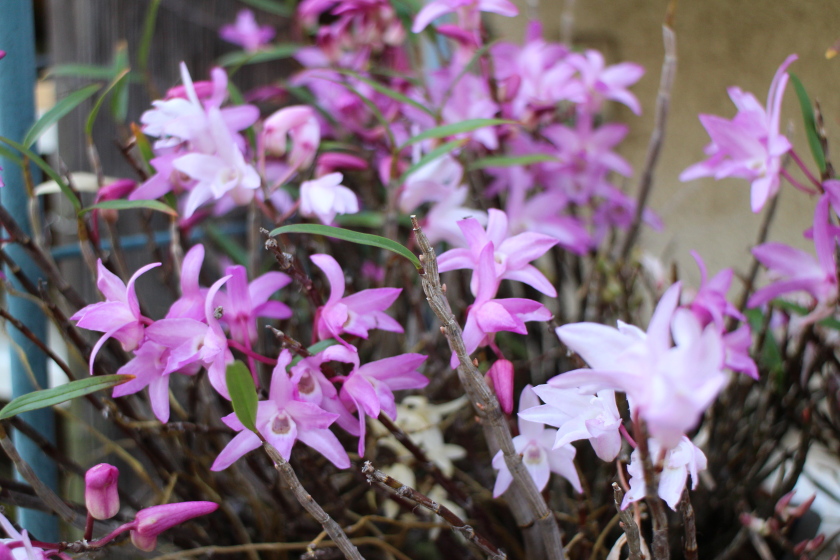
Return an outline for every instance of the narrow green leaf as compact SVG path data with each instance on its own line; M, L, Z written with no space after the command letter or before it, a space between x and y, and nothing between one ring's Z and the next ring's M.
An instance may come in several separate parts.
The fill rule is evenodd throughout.
M258 398L254 381L248 368L242 361L237 360L226 367L226 382L234 411L238 420L248 429L257 434L255 423L258 405Z
M506 167L530 165L536 163L558 161L556 157L548 154L529 154L521 156L490 156L473 161L468 166L468 170L475 170L496 167Z
M19 166L23 166L23 160L16 154L11 150L0 145L0 157L8 159L14 163Z
M24 146L8 138L0 137L0 141L14 148L27 158L34 163L51 179L57 183L62 192L71 204L76 212L81 211L81 203L77 197L60 175L39 156Z
M127 116L128 104L128 79L118 81L114 86L110 102L110 107L112 116L116 122L120 123L124 122ZM122 71L130 71L129 58L127 43L121 42L115 52L113 64L114 76L119 76Z
M162 0L152 0L148 6L144 20L143 30L137 56L137 65L140 72L145 73L148 67L148 62L156 24L157 12Z
M360 81L368 85L378 92L400 103L410 105L415 108L434 117L434 111L417 101L410 98L403 94L376 81L363 76L351 70L343 69L335 69L336 72L351 76Z
M124 70L115 76L111 82L98 98L87 118L85 126L85 133L89 142L92 142L92 130L100 109L104 100L111 91L129 74L130 70L129 68L125 68Z
M464 146L469 140L465 138L450 141L439 146L424 155L415 163L410 166L400 177L397 184L402 185L410 175L422 167L444 155Z
M82 64L64 64L51 67L46 74L47 77L77 77L103 81L110 80L113 76L113 69L109 66Z
M385 220L382 212L368 211L363 211L353 214L345 214L336 216L335 220L340 226L347 227L360 227L373 229L383 227Z
M294 224L276 228L270 232L270 237L290 233L299 233L321 235L354 243L377 247L391 251L408 259L418 270L423 268L417 256L398 242L379 236L318 224Z
M307 350L311 355L315 355L321 352L327 348L334 345L339 344L337 340L332 338L328 339L322 340L314 344L307 348ZM298 364L302 358L300 355L295 355L290 365L294 366Z
M238 66L283 59L291 57L300 49L300 45L294 44L279 44L256 52L236 51L226 54L219 58L218 62L220 66L228 67L233 66Z
M826 169L825 157L817 130L814 115L814 110L807 93L800 79L794 73L789 73L790 79L794 86L799 101L804 123L805 130L812 155L822 175Z
M323 78L326 80L342 86L359 98L374 115L383 126L388 139L389 146L395 146L395 139L389 122L376 104L370 99L357 90L357 89L342 81Z
M91 96L101 88L101 84L92 84L69 94L55 105L37 120L29 130L23 140L23 145L29 149L47 129L58 121Z
M456 123L446 124L435 127L422 132L416 136L412 137L401 146L400 150L406 147L421 141L432 138L440 138L474 131L481 128L505 124L516 124L516 121L504 119L494 119L481 118L467 120Z
M104 210L108 209L113 210L122 210L144 208L165 213L174 216L178 215L176 210L164 203L157 200L111 200L105 201L95 204L80 211L79 216L95 209L99 209Z
M289 16L293 14L293 9L289 6L280 2L272 0L239 0L243 3L262 10L266 12L282 16Z
M439 115L448 102L451 96L454 92L457 85L460 81L469 71L477 61L487 53L498 42L498 38L486 44L475 52L467 64L465 64L454 80L450 84L442 97L438 108L435 114Z
M70 382L58 387L32 392L15 398L0 410L0 420L6 419L22 413L45 408L101 390L110 388L132 380L135 376L122 374L95 376Z

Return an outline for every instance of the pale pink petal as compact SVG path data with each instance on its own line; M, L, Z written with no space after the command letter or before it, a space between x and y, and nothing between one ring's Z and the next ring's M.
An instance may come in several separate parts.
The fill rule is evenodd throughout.
M238 434L229 442L218 456L211 467L211 471L220 471L226 469L237 460L247 453L261 446L260 438L254 433L249 430L244 430Z

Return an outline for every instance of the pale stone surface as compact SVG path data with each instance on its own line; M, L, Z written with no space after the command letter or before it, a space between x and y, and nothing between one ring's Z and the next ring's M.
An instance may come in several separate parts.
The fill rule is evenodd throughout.
M679 182L678 174L689 165L704 158L703 148L709 140L696 115L707 112L730 118L736 113L725 89L735 84L764 101L775 71L788 54L797 53L800 59L789 69L800 77L811 95L821 102L830 141L834 140L835 165L840 164L840 56L828 61L824 52L840 37L840 3L827 1L792 2L784 0L745 1L707 0L678 2L675 27L678 44L678 66L665 145L661 157L651 204L667 225L664 233L645 231L644 245L657 256L678 262L681 273L694 285L699 277L688 251L695 248L704 257L711 273L730 265L743 272L750 266L750 251L762 219L749 211L749 183L739 180ZM600 48L610 64L626 60L642 63L648 72L633 90L642 103L644 112L640 118L623 108L612 116L632 126L622 151L639 173L653 124L653 112L663 54L661 27L667 2L644 0L578 0L574 7L574 46ZM785 241L812 252L812 244L800 235L811 222L815 201L784 183L779 211L770 235L771 240ZM784 101L782 127L793 126L795 147L807 162L811 158L804 137L795 91L789 86ZM559 40L563 1L543 2L537 9L548 39ZM527 2L518 0L523 15L517 18L492 17L491 24L502 36L519 41L526 22ZM635 176L626 186L635 195L637 182Z

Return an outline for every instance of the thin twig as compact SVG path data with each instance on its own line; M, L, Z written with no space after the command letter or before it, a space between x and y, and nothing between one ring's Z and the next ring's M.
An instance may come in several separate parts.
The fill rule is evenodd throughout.
M626 261L637 239L648 199L653 185L653 176L664 139L672 88L677 67L676 37L669 20L673 18L673 1L663 26L663 37L665 52L656 104L654 127L649 142L643 170L640 179L635 215L621 251L621 260Z
M651 513L653 529L653 560L669 560L670 554L668 539L668 521L663 502L658 494L659 478L657 470L650 455L648 433L644 423L640 418L635 423L638 428L636 434L637 449L640 454L643 464L646 493L645 498Z
M453 314L440 282L435 252L419 225L416 216L410 216L418 245L422 251L421 260L424 268L419 272L423 289L430 307L443 325L440 330L445 334L451 350L456 354L459 364L457 370L460 381L481 422L485 437L492 452L501 451L514 482L510 501L514 515L520 526L526 529L526 537L535 530L543 545L544 551L528 550L531 558L544 557L554 560L563 560L564 556L560 530L552 514L514 447L510 431L495 394L490 390L481 373L470 359L463 340L461 328ZM530 542L532 548L536 543L526 538L526 543Z
M618 483L614 482L612 484L614 495L615 504L621 519L621 524L627 539L629 554L628 560L642 560L641 538L639 528L630 509L620 509L624 498L624 493Z
M323 509L302 486L291 466L269 442L263 442L263 448L272 460L275 468L289 487L301 506L305 509L319 522L348 560L364 560L356 547L351 542L343 530Z
M416 490L400 482L379 470L375 469L371 461L366 461L361 472L366 475L369 483L375 481L396 491L398 496L412 501L434 513L449 523L453 529L458 531L487 554L491 560L503 560L507 558L506 554L487 539L478 533L450 510Z
M696 531L695 514L690 499L687 487L683 492L679 506L683 519L685 535L685 540L684 547L686 560L698 560L698 549L696 537Z
M18 223L4 207L0 204L0 222L13 240L24 248L30 257L50 281L69 302L78 309L87 305L85 301L65 279L52 260L20 227Z
M320 293L315 287L311 279L302 269L292 254L286 252L281 248L280 243L276 238L269 237L269 231L260 227L260 232L266 236L265 247L273 255L281 270L287 274L302 287L313 308L320 308L323 304L323 300Z

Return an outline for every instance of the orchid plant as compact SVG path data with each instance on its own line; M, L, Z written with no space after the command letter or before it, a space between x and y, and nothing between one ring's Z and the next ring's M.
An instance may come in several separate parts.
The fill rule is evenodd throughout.
M81 212L77 225L102 301L87 302L64 286L68 320L49 294L30 285L85 360L90 377L0 411L0 419L85 394L133 444L118 452L145 488L120 491L117 468L104 462L85 471L85 533L77 541L41 542L0 514L2 558L63 558L121 545L126 532L135 548L153 552L163 532L206 514L210 529L182 527L176 546L209 553L293 550L300 540L313 558L326 534L348 559L378 547L388 555L415 558L407 541L377 527L379 510L406 533L416 526L410 502L426 507L465 537L460 540L433 530L440 558L478 549L492 558L593 558L610 538L615 559L626 542L634 559L649 548L638 527L645 509L650 513L653 559L666 560L671 552L668 526L679 513L686 528L685 557L697 558L696 525L733 521L718 529L741 547L740 534L793 551L787 530L774 534L737 521L771 503L758 489L777 461L765 444L793 427L830 445L838 443L837 402L815 406L809 391L836 392L837 246L840 186L827 159L827 140L805 111L817 172L813 172L781 130L783 97L791 80L808 107L806 90L789 72L797 56L785 59L771 83L766 106L736 86L729 90L736 117L699 116L710 137L706 160L686 168L680 179L737 177L751 182L751 211L760 213L786 184L817 199L809 232L816 255L763 238L751 252L768 273L764 286L727 268L711 276L698 252L699 286L675 278L646 285L640 268L664 268L635 250L618 257L617 242L643 225L661 230L659 217L619 185L635 171L619 151L630 126L605 120L610 104L641 114L641 104L631 90L645 71L634 62L607 63L603 53L549 41L532 21L522 42L488 41L481 13L517 17L517 7L506 0L435 0L419 7L386 0L302 0L294 17L301 41L292 55L300 69L271 90L240 93L232 69L179 67L180 82L137 117L126 151L139 176L100 184L90 213ZM114 224L116 211L168 214L170 245L154 262L127 271L117 242L110 254L100 242L99 219ZM243 49L238 60L245 66L276 56L275 30L245 9L218 34ZM390 465L399 480L393 504L346 473L368 460ZM220 222L247 214L246 241L210 235ZM783 476L766 494L777 502L795 481ZM26 244L5 210L0 217L13 242ZM796 397L805 403L795 420L778 418ZM750 423L742 409L766 413L770 427ZM365 464L369 483L396 480ZM608 510L616 506L625 534L618 539ZM735 503L714 496L715 483L739 498ZM378 534L378 543L346 535L366 529ZM61 276L44 256L45 272L57 287ZM820 549L815 538L800 546L804 558ZM0 432L0 442L22 471L13 446ZM102 333L91 347L77 330ZM740 304L731 295L734 283L744 285ZM71 473L80 465L55 452ZM459 411L462 392L473 409ZM790 161L807 180L796 179ZM110 397L93 393L110 386Z

